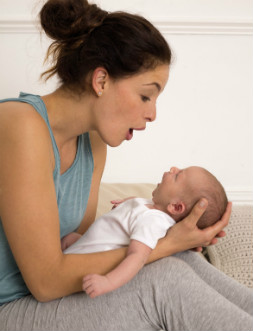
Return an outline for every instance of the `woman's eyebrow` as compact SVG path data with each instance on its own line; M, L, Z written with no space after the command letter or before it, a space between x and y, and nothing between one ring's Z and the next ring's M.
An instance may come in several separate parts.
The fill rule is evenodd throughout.
M161 91L161 87L160 84L157 83L157 82L153 82L148 84L142 84L146 86L155 85L159 93Z

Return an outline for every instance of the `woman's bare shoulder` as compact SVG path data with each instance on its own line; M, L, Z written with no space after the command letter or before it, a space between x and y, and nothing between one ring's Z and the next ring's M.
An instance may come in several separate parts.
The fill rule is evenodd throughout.
M50 135L46 124L44 120L36 110L30 105L26 103L9 101L11 102L0 103L0 136L2 141L5 141L9 138L13 137L13 139L23 140L32 138L45 139L44 142L47 143L50 139Z
M45 127L46 126L42 123L45 123L43 119L38 113L31 105L27 103L10 101L9 102L1 103L0 106L0 119L1 129L4 129L6 124L17 127L26 123L30 123L30 125L33 121L35 126L40 124Z
M53 150L49 130L44 120L36 110L30 105L26 103L16 102L8 102L0 104L0 155L5 156L1 154L13 151L13 157L20 155L22 153L27 155L37 148L45 151L44 156L50 158L50 163L54 162L53 156Z

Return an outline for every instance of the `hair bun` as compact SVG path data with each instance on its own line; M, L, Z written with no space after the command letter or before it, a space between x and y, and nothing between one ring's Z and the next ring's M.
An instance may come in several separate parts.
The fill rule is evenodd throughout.
M41 25L44 30L49 37L55 40L68 40L88 33L98 26L101 25L104 19L108 14L107 12L102 10L96 5L90 5L87 0L48 0L40 11L40 17Z

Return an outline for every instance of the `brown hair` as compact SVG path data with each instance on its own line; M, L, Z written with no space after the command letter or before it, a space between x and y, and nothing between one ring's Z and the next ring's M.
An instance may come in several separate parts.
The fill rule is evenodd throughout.
M180 215L180 220L186 217L191 211L194 205L202 198L206 198L208 201L208 206L206 210L200 218L197 223L198 228L203 229L215 223L220 220L226 209L228 202L227 196L225 191L223 187L216 177L204 168L199 168L201 172L205 175L207 180L202 183L196 183L197 186L189 188L190 192L187 193L187 196L189 196L189 200L186 204L186 209L183 215Z
M48 36L54 40L48 50L46 61L51 55L53 64L51 68L42 74L47 79L56 74L58 75L62 84L70 88L77 89L82 92L87 88L86 84L90 74L99 66L104 67L112 79L117 79L133 75L139 72L154 68L159 64L170 64L171 60L171 51L166 41L159 31L148 21L144 17L123 12L114 12L110 13L103 10L94 4L90 4L85 0L50 0L45 3L40 12L40 17L41 25Z
M228 200L224 189L220 182L212 175L210 173L210 184L209 188L204 188L201 192L201 196L198 197L198 201L201 197L205 197L208 201L208 206L206 210L202 216L200 218L197 223L198 228L202 229L214 224L215 223L222 218L223 215L226 209L228 202Z

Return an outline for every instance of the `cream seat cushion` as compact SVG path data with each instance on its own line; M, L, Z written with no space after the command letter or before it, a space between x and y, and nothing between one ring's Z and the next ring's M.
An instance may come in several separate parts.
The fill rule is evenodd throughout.
M124 183L102 183L100 187L98 205L96 218L109 211L113 205L109 202L114 199L121 199L132 196L137 197L148 198L152 199L152 192L156 186L155 184L143 183L130 184Z

